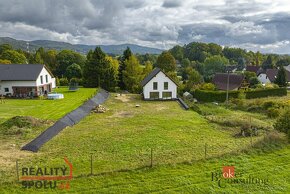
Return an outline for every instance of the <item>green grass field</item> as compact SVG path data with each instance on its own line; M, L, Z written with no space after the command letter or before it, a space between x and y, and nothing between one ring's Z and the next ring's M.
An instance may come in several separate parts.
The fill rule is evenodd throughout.
M74 178L71 183L70 192L81 193L85 192L90 193L94 192L103 193L146 193L150 192L161 193L173 193L177 192L190 193L222 193L226 192L237 193L281 193L290 191L289 184L290 179L289 170L290 148L284 143L274 143L268 146L261 143L265 136L262 132L256 137L235 137L240 129L236 127L221 126L215 123L211 123L208 117L202 116L193 111L184 111L177 102L143 102L138 95L129 95L116 97L113 93L110 98L104 105L109 110L105 113L99 114L93 113L75 126L64 130L40 149L39 153L34 154L25 152L21 152L19 167L34 166L47 166L51 167L63 165L63 157L67 157L74 165ZM243 172L245 176L252 175L262 178L269 178L269 185L243 184L226 185L226 188L219 188L216 182L211 182L211 172L220 171L225 166L235 166L237 172ZM261 114L230 110L211 104L200 104L201 110L215 116L233 121L250 118L252 122L265 126L272 125L273 121L268 119L266 115ZM5 176L0 177L1 188L0 193L39 192L47 193L51 190L39 190L35 189L23 190L19 184L15 183L15 166L12 165L6 168ZM93 176L86 177L90 172L90 159L92 153L93 159ZM153 168L148 167L151 161L151 148L153 152ZM276 134L278 139L284 139L284 134ZM205 160L205 144L207 157ZM123 169L125 172L116 172ZM136 103L141 106L136 108Z
M0 104L0 123L5 120L14 116L32 116L37 118L53 120L55 121L63 116L67 113L81 105L84 101L92 96L96 91L96 89L80 88L75 92L70 91L66 88L58 88L54 90L56 92L64 94L65 99L55 100L25 99L7 99L4 104Z

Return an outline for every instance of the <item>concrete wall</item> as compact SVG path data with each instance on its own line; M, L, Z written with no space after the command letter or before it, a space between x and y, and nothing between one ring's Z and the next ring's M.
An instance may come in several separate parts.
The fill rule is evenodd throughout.
M172 98L175 99L177 98L177 87L175 83L162 72L160 72L153 78L143 87L143 91L144 99L150 99L150 92L159 92L159 98L162 99L163 99L162 94L162 92L172 92ZM158 83L157 90L153 90L153 82L157 82ZM168 82L168 90L164 90L164 82Z

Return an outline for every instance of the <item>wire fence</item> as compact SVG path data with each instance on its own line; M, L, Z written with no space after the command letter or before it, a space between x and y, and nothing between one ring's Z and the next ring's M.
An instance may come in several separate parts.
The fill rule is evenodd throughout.
M265 140L267 133L254 141L251 137L245 138L247 140L239 141L231 141L226 143L219 143L212 144L206 143L193 147L177 149L167 149L155 148L122 150L122 149L110 151L106 150L102 151L96 151L78 156L67 156L67 158L73 165L73 177L96 176L110 173L135 170L145 168L150 168L161 165L168 165L184 163L191 163L212 158L217 158L229 154L236 154L241 153L252 148L254 144ZM21 169L24 167L37 166L39 167L43 165L47 167L54 167L58 165L65 165L61 156L57 157L53 157L49 158L36 161L32 160L29 161L25 160L21 161L21 160L16 161L16 167L17 181L21 175Z

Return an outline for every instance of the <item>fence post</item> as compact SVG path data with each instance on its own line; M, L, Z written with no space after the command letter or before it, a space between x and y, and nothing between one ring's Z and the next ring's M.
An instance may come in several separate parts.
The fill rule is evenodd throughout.
M16 160L16 169L17 181L19 181L19 169L18 160Z
M205 159L207 159L207 143L205 143L205 150L204 148L205 154Z
M152 169L153 165L153 149L151 147L151 155L150 160L151 158L150 162L150 166Z
M93 175L93 154L91 152L91 158L90 156L91 161L90 165L91 169L91 175Z

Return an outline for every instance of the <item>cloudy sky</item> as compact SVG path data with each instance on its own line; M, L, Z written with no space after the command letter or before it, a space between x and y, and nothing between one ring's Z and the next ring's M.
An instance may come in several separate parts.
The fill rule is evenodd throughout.
M193 41L212 42L227 46L241 47L255 51L285 53L290 54L290 0L171 0L0 0L0 36L6 36L18 39L29 40L43 39L85 44L114 44L131 43L158 48L167 49L177 44L182 45Z

